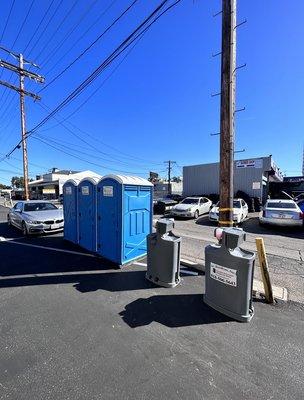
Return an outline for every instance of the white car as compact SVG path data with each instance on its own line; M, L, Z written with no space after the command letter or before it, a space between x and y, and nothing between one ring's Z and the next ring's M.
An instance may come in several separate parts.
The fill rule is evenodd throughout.
M303 222L304 214L301 210L299 206L292 200L288 200L284 199L280 200L272 199L274 200L269 200L268 199L259 216L259 220L260 224L269 224L281 226L303 226Z
M56 207L55 205L48 201L36 201L31 200L27 201L20 201L16 203L14 207L10 209L7 218L8 224L22 230L24 235L35 234L35 233L39 234L62 231L64 227L64 221L63 210Z
M248 215L248 205L243 199L239 198L233 200L233 222L237 224L241 223L245 220ZM209 219L212 221L218 221L219 219L219 203L218 203L212 207L209 213Z
M205 197L187 197L178 204L172 207L170 211L170 215L174 216L185 217L191 217L197 219L201 214L208 213L212 204L211 200Z

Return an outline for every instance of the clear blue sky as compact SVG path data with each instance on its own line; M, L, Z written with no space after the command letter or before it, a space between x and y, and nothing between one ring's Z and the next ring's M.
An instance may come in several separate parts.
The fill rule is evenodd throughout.
M28 141L31 177L52 167L81 170L90 169L103 174L117 170L144 175L150 170L165 174L164 160L176 160L179 166L219 161L219 139L209 134L219 130L219 97L211 98L211 93L218 92L220 85L220 58L210 56L220 50L221 18L211 16L222 7L219 0L183 0L155 24L100 89L66 124L90 144L84 144L53 119L38 132L50 145L59 142L67 146L64 150L106 168L95 166L62 153L32 138ZM237 158L249 158L272 154L279 167L289 175L300 175L304 137L303 108L304 79L303 52L304 26L303 22L304 4L303 0L280 1L238 0L238 22L247 19L247 23L238 29L237 58L239 64L247 63L247 67L239 71L237 78L237 108L246 107L246 111L237 114L236 127L236 149L247 149ZM103 31L132 1L128 0L79 0L56 33L56 28L76 1L64 0L50 23L45 24L61 1L55 0L47 16L25 52L25 56L41 65L39 73L46 76L46 84ZM41 93L43 106L53 108L99 65L103 60L161 0L138 0L129 13L88 53L65 74ZM18 52L23 52L52 0L35 0L22 30L17 38L18 31L33 0L16 0L1 44ZM0 85L0 154L6 153L20 138L18 95L6 92ZM94 83L56 117L63 120L90 95L114 69L119 59ZM0 168L13 172L0 172L0 182L8 182L13 174L21 173L21 149L12 154L17 158L0 163ZM48 113L28 97L26 104L28 130ZM13 0L5 0L1 6L0 36ZM27 90L37 91L42 87L27 80ZM85 31L109 7L107 11L84 37L79 40ZM4 72L1 79L14 81L10 73ZM87 132L88 136L76 129L69 122ZM173 174L178 175L182 172L177 166ZM31 49L40 36L38 44ZM1 57L8 57L1 51Z

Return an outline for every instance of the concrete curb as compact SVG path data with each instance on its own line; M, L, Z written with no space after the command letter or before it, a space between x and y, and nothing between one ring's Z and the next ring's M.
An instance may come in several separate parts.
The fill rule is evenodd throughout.
M287 302L288 300L288 292L286 288L282 287L274 286L272 285L274 299L277 300ZM255 279L253 281L253 297L256 298L260 299L261 298L265 298L265 293L264 289L263 282ZM184 267L192 268L196 270L201 272L205 272L205 265L201 263L199 263L186 259L182 258L180 261L181 265L186 266Z
M275 300L284 301L288 301L288 292L286 288L272 285L273 295ZM265 293L263 283L264 282L254 279L253 284L253 296L257 298L263 298L265 297Z

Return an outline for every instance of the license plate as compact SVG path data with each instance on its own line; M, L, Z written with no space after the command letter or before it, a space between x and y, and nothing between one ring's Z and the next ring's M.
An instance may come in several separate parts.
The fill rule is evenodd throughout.
M59 229L60 228L60 224L53 224L52 226L51 224L51 229L54 230Z
M292 216L284 214L273 214L274 219L275 218L282 219L288 219L292 218Z

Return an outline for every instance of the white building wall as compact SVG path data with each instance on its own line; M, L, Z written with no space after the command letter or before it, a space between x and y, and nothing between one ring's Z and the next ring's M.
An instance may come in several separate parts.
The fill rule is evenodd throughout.
M235 161L234 168L234 183L235 193L239 190L246 192L249 196L256 197L262 197L263 193L263 175L268 176L268 172L271 168L271 157L261 157L248 160L243 160ZM207 195L215 193L219 194L219 163L213 163L209 164L205 164L189 166L185 166L183 169L183 193L185 196L198 195Z

